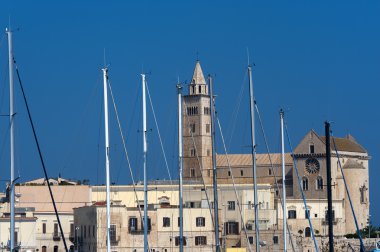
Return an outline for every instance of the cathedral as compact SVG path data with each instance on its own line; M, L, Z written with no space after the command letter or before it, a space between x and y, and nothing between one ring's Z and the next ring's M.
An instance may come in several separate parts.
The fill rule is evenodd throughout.
M310 130L295 149L293 154L287 152L285 156L286 169L285 188L287 195L287 213L288 223L293 233L302 233L306 237L310 237L310 229L305 214L309 213L316 235L326 236L328 228L326 217L327 206L326 143L325 137L317 134L314 130ZM332 187L334 224L334 236L340 236L357 232L348 196L349 191L360 229L366 227L369 214L369 187L368 170L370 157L367 152L352 136L350 135L340 138L335 138L336 150L331 140ZM196 181L211 186L213 173L212 166L212 147L210 101L209 90L199 61L197 61L191 81L188 87L188 94L183 96L183 108L184 179L188 181ZM282 182L281 153L272 153L269 159L269 154L257 154L257 178L258 184L269 184L274 197L273 205L277 212L277 218L278 228L282 230L281 226L283 215L279 198L282 193ZM216 155L216 161L218 185L232 184L232 176L236 184L253 184L252 159L251 154L229 154L227 159L226 155ZM307 209L305 209L301 195L301 186L307 201ZM339 165L337 153L343 170L344 178ZM345 188L344 179L345 178L348 188L348 193ZM299 180L296 173L298 167Z

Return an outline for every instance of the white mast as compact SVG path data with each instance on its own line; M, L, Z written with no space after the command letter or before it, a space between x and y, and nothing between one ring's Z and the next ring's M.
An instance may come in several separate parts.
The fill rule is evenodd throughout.
M254 203L255 219L255 223L256 243L255 241L256 247L256 252L259 252L260 248L259 241L259 227L258 223L259 219L258 214L258 195L257 190L256 159L256 151L255 130L255 122L254 109L255 101L253 93L252 71L252 68L249 64L248 69L249 81L250 103L251 128L252 153L253 172L254 184Z
M148 252L148 202L147 197L148 197L147 176L147 168L146 164L147 156L147 133L146 112L146 83L145 74L141 74L142 80L142 90L143 120L143 161L144 183L144 252Z
M285 156L284 137L284 112L281 108L280 112L281 130L281 147L282 167L282 181L283 201L283 226L284 252L288 251L287 250L287 224L286 201L286 192L285 173Z
M180 229L180 252L183 252L184 241L183 236L183 160L182 131L182 88L181 84L177 83L178 97L178 142L179 174L179 207Z
M8 42L9 64L9 92L10 98L9 102L10 132L10 162L11 168L10 189L10 251L14 251L15 247L15 203L14 180L15 180L14 175L14 117L14 97L13 66L13 54L12 35L11 28L5 30L8 35Z
M108 89L107 84L108 78L107 74L108 70L107 68L102 69L103 73L103 77L104 99L104 108L105 130L105 146L106 168L106 204L107 226L107 252L111 252L110 229L111 222L110 213L110 173L109 168L110 164L109 157L109 143L108 112Z

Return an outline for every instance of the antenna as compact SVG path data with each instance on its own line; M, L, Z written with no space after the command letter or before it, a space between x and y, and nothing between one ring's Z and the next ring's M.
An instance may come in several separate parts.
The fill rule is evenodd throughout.
M250 63L250 58L249 49L247 45L246 49L247 55L247 65L251 64Z
M104 56L103 54L104 60L104 67L106 67L106 48L104 48Z

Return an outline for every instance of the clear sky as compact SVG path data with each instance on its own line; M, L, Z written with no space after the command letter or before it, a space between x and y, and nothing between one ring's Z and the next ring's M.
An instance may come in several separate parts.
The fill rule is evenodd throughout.
M3 1L0 10L0 28L5 30L11 18L12 27L20 29L14 33L14 53L21 72L50 176L59 176L77 179L89 179L92 184L104 184L104 144L102 109L101 68L104 64L104 48L110 78L125 134L133 170L137 179L142 179L141 108L140 72L149 72L148 81L172 176L176 178L176 83L178 78L184 83L189 83L197 57L201 60L204 73L214 75L218 112L230 152L239 153L249 152L248 95L246 72L248 47L251 62L255 62L254 73L255 93L273 153L279 151L279 108L285 108L290 135L295 146L311 128L323 135L324 120L330 120L336 137L351 133L371 154L370 173L371 212L374 224L380 225L379 175L380 123L379 115L380 49L380 1L374 1L284 1L145 1L130 1ZM17 172L23 181L43 176L18 86L17 89L16 142ZM114 116L111 112L110 124L111 134L111 176L114 183L126 183L130 181ZM158 142L157 131L149 111L149 147L150 179L168 179ZM4 32L0 37L0 114L8 114L7 46ZM0 117L0 153L1 181L9 179L8 117ZM258 152L266 152L262 137L258 131ZM243 87L243 97L239 93Z

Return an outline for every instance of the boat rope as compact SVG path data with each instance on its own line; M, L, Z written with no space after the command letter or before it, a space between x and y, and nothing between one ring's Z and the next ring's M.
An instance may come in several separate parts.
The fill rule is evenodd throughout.
M118 112L113 93L110 80L108 78L108 85L110 92L111 97L113 104L114 109L117 121L119 131L122 141L124 151L126 160L128 164L128 167L132 182L134 194L135 194L135 198L137 205L141 221L143 222L143 215L141 209L137 192L136 185L132 169L128 153L126 146L125 140L120 121ZM148 251L149 249L149 241L148 243Z
M246 227L242 212L242 210L236 187L235 180L231 167L225 142L222 129L221 126L218 116L218 114L219 113L215 112L216 119L221 136L221 138L228 166L231 176L233 184L233 187L235 195L240 216L243 228L247 242L249 251L252 252L252 250L250 242L248 237L248 233Z
M336 146L335 139L331 130L330 131L332 140L338 161L338 165L339 165L346 191L349 201L353 216L355 224L360 242L360 252L365 252L364 244L362 238L360 230L358 224L355 212L353 206L352 202L346 181L342 166L340 160L340 156Z
M309 223L309 227L310 227L313 240L316 251L319 252L319 247L318 247L314 231L311 220L309 211L307 211L307 204L306 200L302 186L301 180L300 178L298 169L295 156L294 156L292 144L290 138L287 127L286 121L284 121L284 125L285 131L287 138L290 150L292 156L293 162L297 177L299 186L305 209L305 213Z
M163 144L163 143L160 132L155 112L152 101L148 85L147 81L146 80L145 87L146 85L147 92L151 107L155 124L157 131L160 144L161 150L162 151L165 164L169 178L171 186L172 184L172 179L166 156L165 150Z
M39 143L34 125L31 115L30 109L27 100L22 83L19 71L15 58L13 58L13 61L15 68L18 80L22 93L24 102L26 107L29 120L32 130L34 138L37 148L42 167L49 191L52 202L57 220L61 234L64 245L66 252L68 252L68 248L66 242L62 226L60 220L59 215L54 198L51 187L49 182L49 178L47 172L41 149Z
M255 109L257 113L260 125L261 133L262 131L263 139L265 144L268 157L270 164L271 172L273 176L275 184L277 191L280 191L280 189L279 185L277 181L278 181L274 167L273 161L272 160L272 156L271 156L268 142L264 128L263 122L261 116L257 103L255 103ZM295 251L293 240L291 234L289 225L288 220L286 221L287 227L287 231L289 235L290 242L292 247L292 250ZM282 209L284 204L281 194L278 195L281 205ZM286 213L283 213L284 217L286 216Z
M241 85L239 94L237 99L237 103L233 111L232 116L233 117L229 124L227 130L228 128L227 132L230 132L230 138L228 142L228 147L230 150L232 140L233 138L236 127L238 115L239 115L240 107L242 102L242 98L244 94L245 86L247 85L245 85L247 77L246 71L244 71L243 78Z

